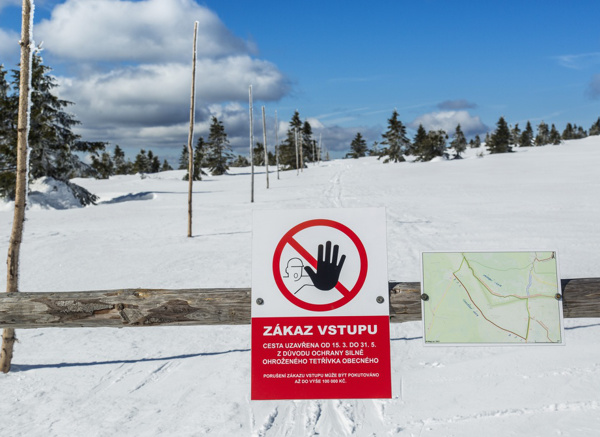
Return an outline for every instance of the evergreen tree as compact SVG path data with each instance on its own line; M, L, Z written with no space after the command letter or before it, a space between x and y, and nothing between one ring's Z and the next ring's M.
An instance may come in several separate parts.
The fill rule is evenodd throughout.
M477 134L472 141L472 142L470 145L471 148L477 148L481 147L481 140L479 135Z
M188 154L189 154L187 145L183 145L182 151L179 160L178 170L188 170Z
M569 121L566 125L565 129L563 130L562 137L563 140L569 140L573 139L575 134L574 133L573 126Z
M139 153L136 156L135 160L133 164L133 172L143 174L150 172L150 161L144 149L141 149Z
M561 136L553 123L551 127L549 135L549 140L551 144L555 145L559 145L561 142Z
M431 159L428 152L429 146L429 142L427 132L421 123L417 130L417 132L413 140L413 148L415 157L419 161L427 161Z
M57 86L55 78L50 75L51 68L45 65L39 53L34 53L32 58L31 85L30 127L28 141L30 150L29 161L29 178L36 178L47 176L66 182L72 177L93 175L94 170L80 160L76 153L85 153L97 156L105 147L105 143L82 141L80 136L72 132L72 128L80 122L64 110L74 103L57 98L52 92ZM3 121L0 126L0 195L12 198L14 194L17 136L16 129L20 70L13 70L12 86L7 85L5 68L0 68L0 107ZM67 184L83 205L95 202L95 196L74 184Z
M132 173L133 165L130 160L125 158L124 151L117 144L113 152L113 156L112 160L114 165L114 174L119 175L124 175Z
M511 134L510 139L510 144L515 146L519 145L520 138L521 134L521 131L517 122L514 127L510 130Z
M532 146L533 142L534 136L533 130L530 122L528 120L526 127L526 128L521 134L518 143L520 147L528 147Z
M161 164L159 159L158 156L154 155L152 151L150 149L148 152L149 169L148 173L158 173L160 170Z
M576 132L575 137L577 139L587 138L587 133L581 126L577 126L575 125Z
M289 127L285 138L279 147L279 159L280 165L283 170L296 169L296 132L301 136L302 127L303 125L298 111L295 111L289 123Z
M97 177L100 179L107 179L111 176L115 174L115 169L114 164L108 152L103 152L99 160L98 156L92 155L92 167L97 173Z
M356 159L362 157L366 156L367 150L368 149L367 144L365 140L360 132L358 132L355 137L352 141L350 145L351 152L350 152L345 156L347 157Z
M207 156L207 163L213 175L221 175L226 173L228 169L228 163L233 157L225 129L222 122L221 122L214 116L212 116L210 129L207 144L208 153Z
M467 142L463 132L462 131L460 124L458 124L455 131L453 140L451 142L451 147L455 150L456 154L456 158L460 158L461 153L465 151L467 146Z
M235 159L229 164L233 167L246 167L250 166L250 163L247 157L241 155L237 155Z
M600 116L594 124L593 123L589 130L589 135L591 136L600 135Z
M542 121L538 126L538 132L535 138L535 145L538 146L542 146L550 143L549 133L549 129L547 124Z
M487 148L490 154L502 153L511 152L512 150L509 145L510 141L510 131L505 119L501 116L498 121L496 131L491 135L490 140L488 145L487 143Z
M305 121L302 126L302 151L305 162L316 162L316 154L314 153L316 150L316 141L312 137L312 127L308 121Z
M401 162L405 161L404 154L407 152L411 145L406 135L406 128L400 120L397 110L394 110L390 119L388 119L388 130L382 135L383 139L381 143L387 145L381 152L380 157L387 156L383 163L394 162Z
M172 166L170 165L166 159L163 162L160 170L161 172L173 170Z

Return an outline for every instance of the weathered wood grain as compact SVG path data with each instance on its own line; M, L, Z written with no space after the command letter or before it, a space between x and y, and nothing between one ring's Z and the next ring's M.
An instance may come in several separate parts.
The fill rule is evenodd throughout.
M128 327L182 325L237 325L250 323L250 310L251 290L247 288L234 289L190 289L176 290L154 289L129 289L102 291L30 293L25 292L0 294L0 327L21 329L57 327ZM565 318L600 317L600 278L562 280L564 314ZM420 282L389 282L390 320L393 324L421 320L421 299Z

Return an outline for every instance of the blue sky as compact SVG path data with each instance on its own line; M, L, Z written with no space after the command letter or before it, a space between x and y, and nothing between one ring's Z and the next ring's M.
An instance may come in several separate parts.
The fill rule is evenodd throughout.
M199 2L192 0L144 0L140 1L96 0L37 0L33 39L44 42L43 60L53 68L60 84L57 93L76 104L71 109L83 123L79 131L87 139L117 143L132 153L143 147L174 161L187 138L193 21L200 20L196 135L207 135L210 114L222 119L236 153L248 153L248 84L253 83L256 115L265 104L270 128L269 143L273 145L274 111L278 112L282 134L295 109L308 121L334 156L344 156L355 133L360 131L369 143L380 140L392 111L396 108L411 137L420 122L428 129L443 128L452 133L457 123L470 135L492 130L500 116L523 127L529 119L535 128L539 122L554 123L561 132L568 121L588 128L600 115L600 4L596 1L416 1L305 1L301 2L220 0ZM20 26L20 0L0 0L0 62L13 69L18 58L18 34ZM262 139L262 128L258 121L255 130Z

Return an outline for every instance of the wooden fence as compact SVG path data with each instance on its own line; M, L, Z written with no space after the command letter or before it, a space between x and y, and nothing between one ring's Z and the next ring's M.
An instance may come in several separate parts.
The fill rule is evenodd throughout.
M238 325L249 324L251 319L250 308L251 292L249 288L235 289L189 289L175 290L153 289L128 289L105 291L68 292L0 293L0 328L13 328L18 329L60 327L125 327L183 325ZM562 294L564 318L600 317L600 278L568 279L562 281ZM421 320L421 291L419 282L389 282L390 321L394 323Z

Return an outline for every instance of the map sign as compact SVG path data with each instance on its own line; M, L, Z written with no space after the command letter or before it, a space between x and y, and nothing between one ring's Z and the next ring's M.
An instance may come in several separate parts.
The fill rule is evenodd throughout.
M454 344L458 345L497 344L521 345L526 344L563 344L562 307L560 282L558 274L556 252L426 252L422 254L422 309L425 344Z

